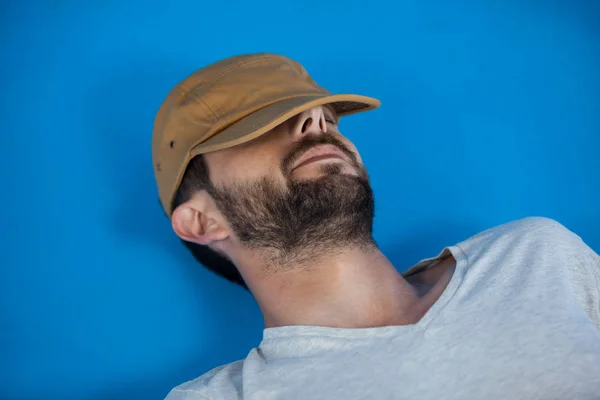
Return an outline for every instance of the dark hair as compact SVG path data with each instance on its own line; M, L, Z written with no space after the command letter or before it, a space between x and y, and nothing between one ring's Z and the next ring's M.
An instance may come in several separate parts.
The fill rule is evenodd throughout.
M197 261L216 274L247 289L248 288L239 272L233 262L223 255L207 246L187 241L182 239L183 244L190 251ZM172 206L172 210L190 199L195 192L202 190L206 190L211 194L213 187L209 175L209 169L202 155L197 155L189 163L184 174L182 181L176 193Z

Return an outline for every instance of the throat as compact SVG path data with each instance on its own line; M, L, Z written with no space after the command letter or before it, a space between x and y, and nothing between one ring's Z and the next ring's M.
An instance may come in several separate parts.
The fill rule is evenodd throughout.
M303 270L285 268L267 276L263 275L252 280L252 291L262 311L266 328L295 325L317 326L341 328L369 328L387 326L411 325L418 323L441 298L448 286L454 274L456 266L454 258L450 256L444 259L437 261L407 277L402 276L379 250L374 250L369 253L364 253L359 251L342 253L326 260L322 259Z
M261 279L261 287L252 289L264 315L266 327L294 325L324 326L342 328L362 328L412 324L420 319L431 296L431 289L425 297L420 298L415 288L407 282L378 250L373 250L368 253L356 250L339 254L332 258L313 264L310 269L300 270L292 270L286 268Z

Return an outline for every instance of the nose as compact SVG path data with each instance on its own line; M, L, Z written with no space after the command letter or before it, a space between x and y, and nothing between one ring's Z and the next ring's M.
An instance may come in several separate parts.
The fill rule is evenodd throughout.
M323 109L321 106L315 107L305 111L296 116L292 130L294 136L315 135L327 132L327 125Z

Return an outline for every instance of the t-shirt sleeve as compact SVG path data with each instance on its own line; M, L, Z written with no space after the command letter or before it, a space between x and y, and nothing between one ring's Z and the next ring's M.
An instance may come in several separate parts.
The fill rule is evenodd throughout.
M189 390L174 388L169 392L167 396L164 400L211 400L210 398L205 396L194 390Z
M570 270L569 275L573 290L580 302L586 312L600 331L600 256L589 246L585 243L581 237L556 221L551 220L548 222L550 231L564 243L558 244L557 246L561 245L571 253L570 256L574 261L573 265L567 266Z
M583 251L583 262L591 271L590 275L592 275L594 279L590 279L589 284L595 286L595 300L592 299L591 316L600 331L600 257L594 250L590 248L586 245ZM594 291L591 288L590 291Z

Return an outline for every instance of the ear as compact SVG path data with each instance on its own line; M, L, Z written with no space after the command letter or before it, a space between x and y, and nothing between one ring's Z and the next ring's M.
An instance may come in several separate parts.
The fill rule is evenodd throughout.
M181 239L203 245L208 245L215 242L223 240L229 237L229 233L225 226L218 221L220 220L215 214L216 210L210 209L206 201L200 198L195 197L177 207L173 212L171 218L173 230Z

